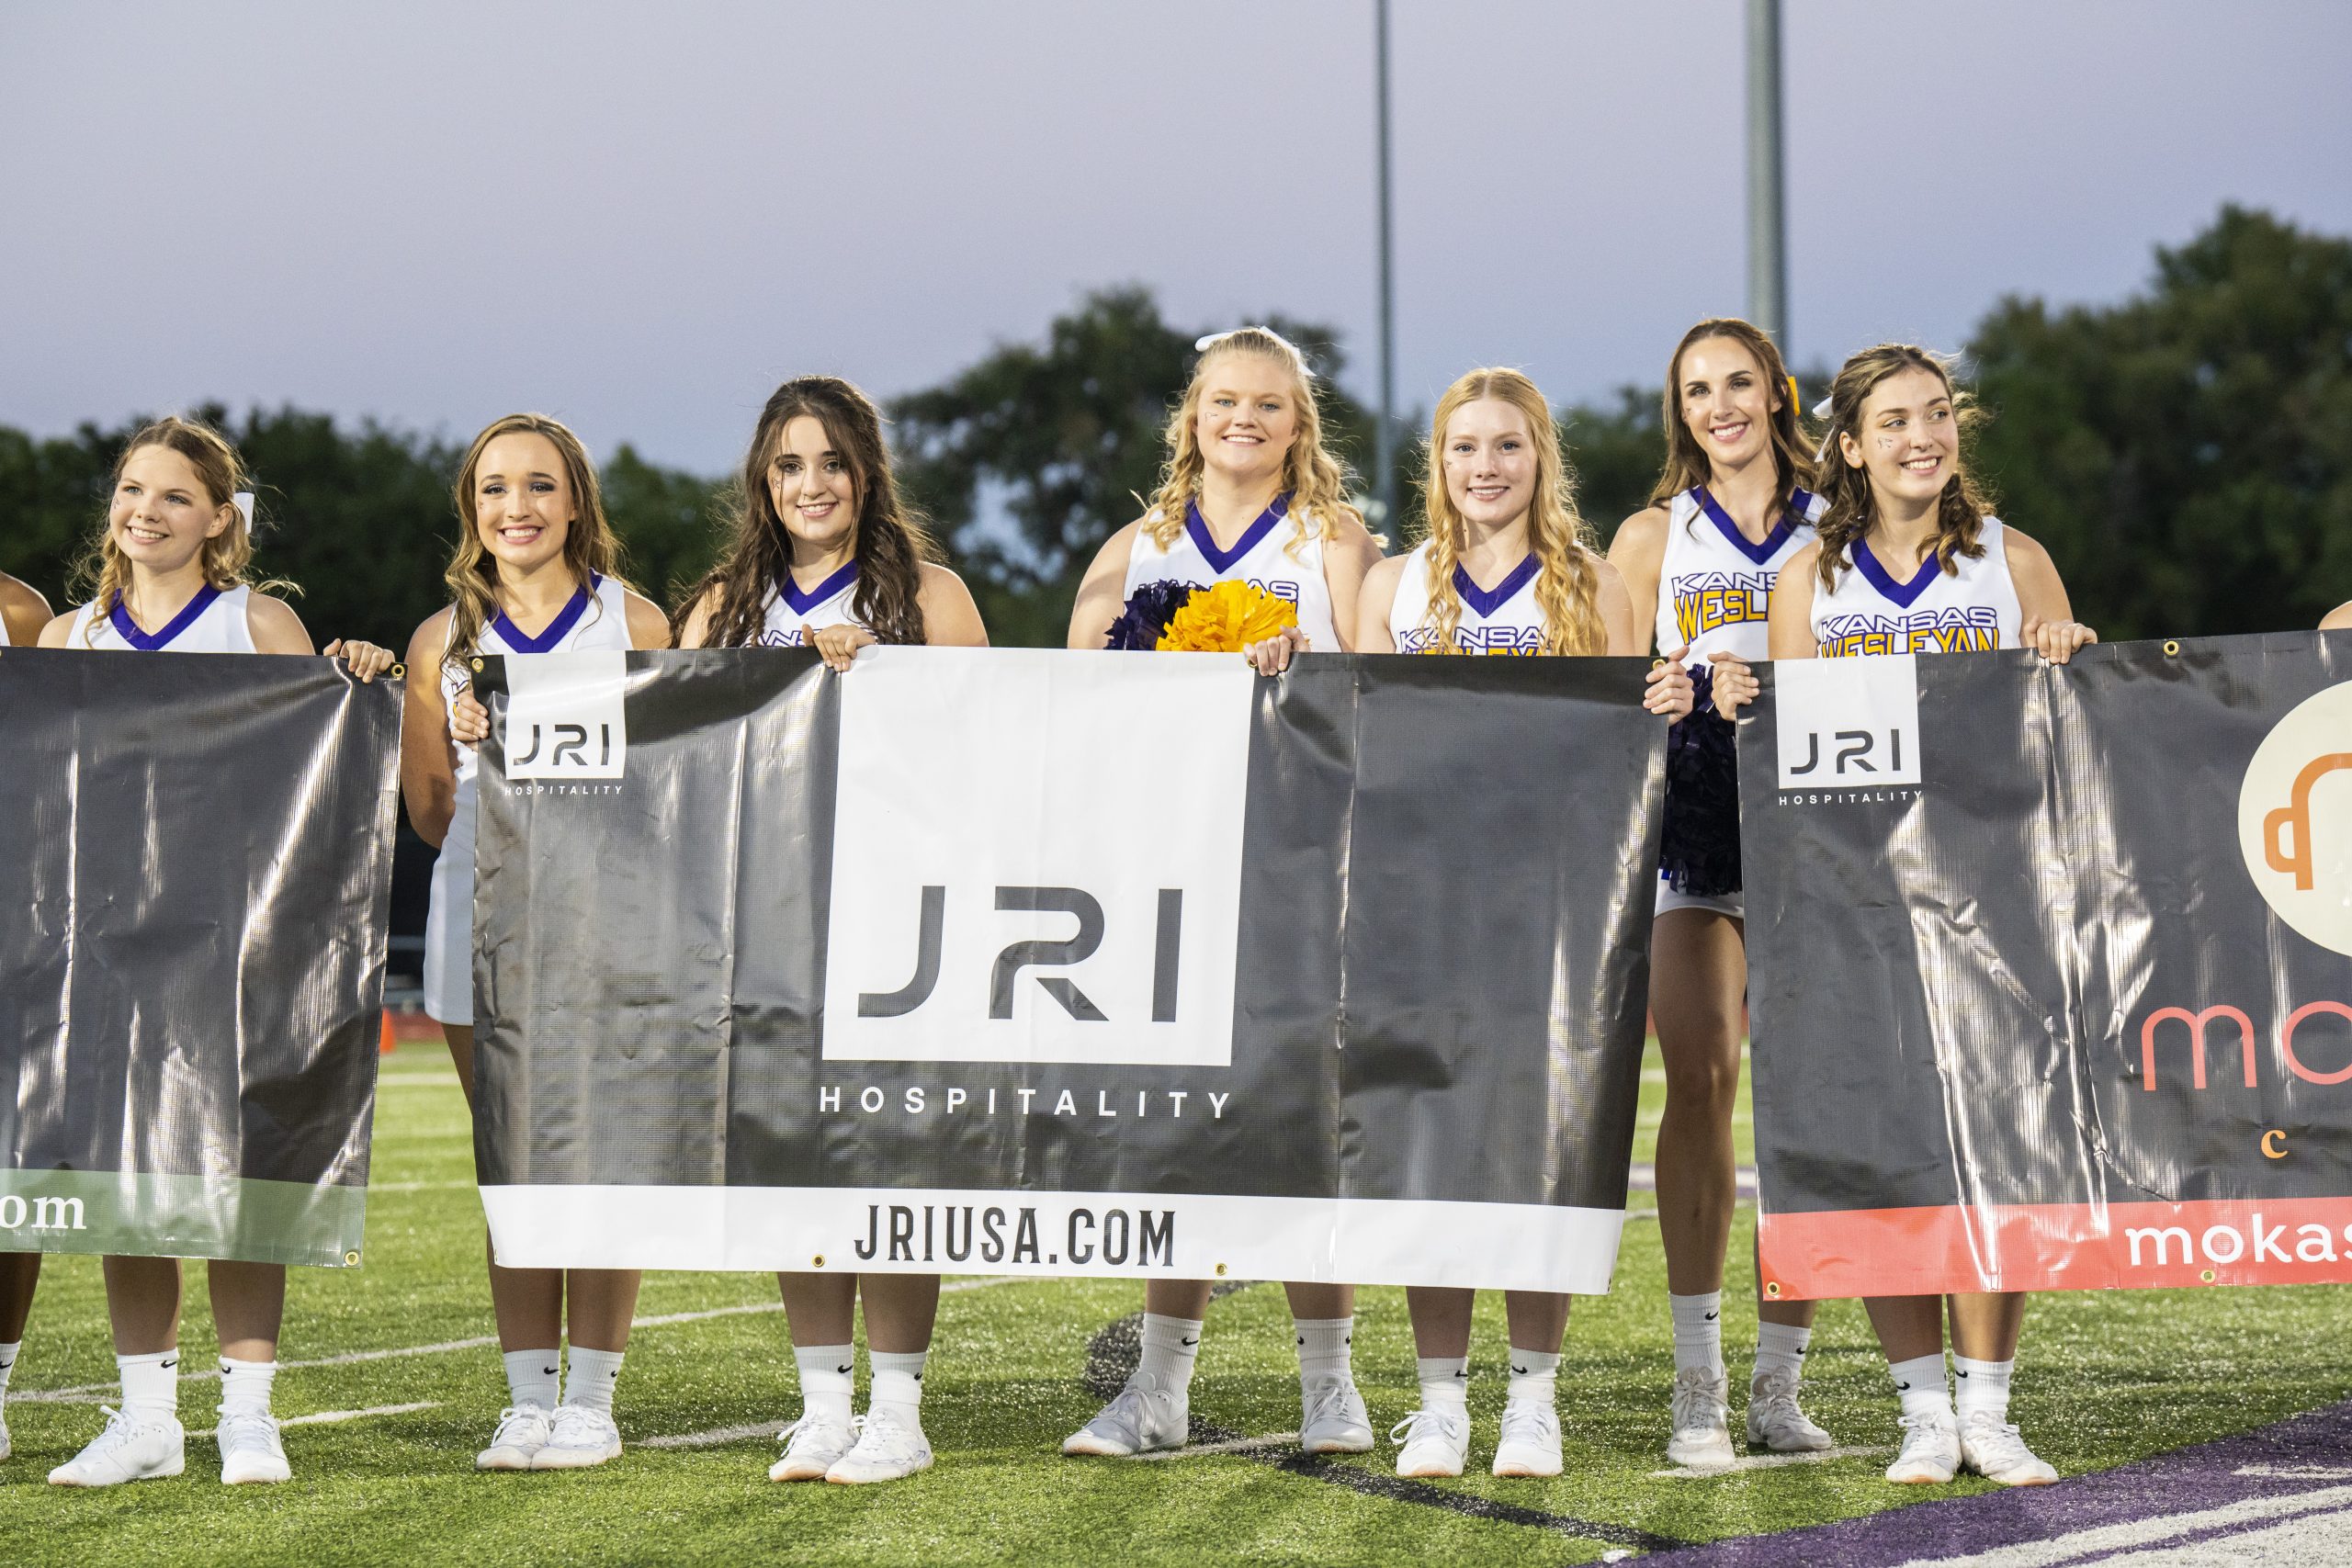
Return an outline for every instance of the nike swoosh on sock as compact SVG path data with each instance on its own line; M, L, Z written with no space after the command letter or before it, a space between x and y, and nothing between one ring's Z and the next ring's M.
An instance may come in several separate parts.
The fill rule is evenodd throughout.
M846 1375L854 1372L854 1365L844 1365L837 1368L837 1373Z
M160 1370L170 1370L176 1367L178 1363L176 1359L164 1360L159 1364Z
M1184 1337L1180 1339L1180 1345L1186 1347L1197 1346L1200 1341L1197 1337Z

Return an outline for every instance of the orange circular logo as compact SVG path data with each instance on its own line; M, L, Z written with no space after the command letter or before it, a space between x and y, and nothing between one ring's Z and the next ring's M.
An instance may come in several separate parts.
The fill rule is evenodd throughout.
M2255 885L2278 918L2300 935L2333 951L2352 956L2352 682L2323 690L2289 712L2257 748L2242 782L2238 816L2242 854Z

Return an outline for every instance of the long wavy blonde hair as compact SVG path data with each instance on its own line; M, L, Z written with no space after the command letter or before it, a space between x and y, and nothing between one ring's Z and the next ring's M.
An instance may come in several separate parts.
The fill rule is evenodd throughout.
M206 423L178 416L167 416L146 424L130 437L115 462L108 483L108 511L73 573L73 586L88 593L97 609L90 618L86 636L94 641L104 619L122 599L130 582L130 564L115 541L111 525L112 496L132 455L147 446L162 446L188 460L213 507L234 506L233 496L252 491L253 481L239 454L224 434ZM295 585L278 579L254 583L247 577L253 556L252 534L243 513L239 512L221 533L204 541L198 558L205 582L217 590L251 585L266 592L296 592Z
M1953 382L1950 367L1940 356L1915 344L1887 343L1859 352L1845 361L1832 385L1827 426L1822 436L1817 488L1826 505L1815 529L1819 540L1818 580L1823 591L1835 591L1839 571L1851 569L1850 548L1866 535L1876 513L1868 468L1849 465L1839 447L1840 437L1850 435L1860 444L1862 406L1872 389L1905 370L1922 370L1939 378L1952 401L1960 439L1955 469L1939 492L1934 550L1943 574L1956 574L1955 557L1981 558L1983 521L1992 511L1992 500L1974 477L1967 462L1971 436L1983 413Z
M581 440L564 423L540 413L520 412L495 419L476 436L460 465L452 491L461 528L444 580L452 593L453 613L444 661L451 670L464 672L477 650L483 629L499 615L497 562L481 542L475 490L479 468L488 446L502 434L536 434L548 440L558 450L578 512L568 526L562 555L577 584L584 589L599 575L627 583L617 573L623 549L605 513L597 473Z
M1204 463L1196 430L1200 404L1211 367L1230 356L1247 354L1269 359L1289 371L1299 425L1283 459L1283 488L1290 495L1288 513L1295 529L1285 550L1295 560L1307 537L1336 540L1346 519L1363 520L1347 498L1351 482L1345 467L1325 446L1315 378L1301 351L1269 327L1251 326L1219 335L1201 353L1191 379L1165 427L1164 440L1168 455L1158 491L1148 505L1145 529L1163 551L1170 547L1183 529L1187 510L1199 495Z
M1571 655L1606 653L1607 629L1598 604L1599 558L1590 529L1576 508L1573 470L1562 449L1554 416L1543 394L1524 374L1510 368L1480 368L1463 375L1444 392L1434 412L1427 455L1423 533L1429 547L1429 603L1423 625L1436 630L1436 650L1455 653L1462 605L1453 577L1468 531L1446 488L1442 448L1449 422L1461 409L1480 400L1498 399L1517 409L1526 420L1536 459L1536 480L1528 515L1530 545L1539 563L1534 592L1545 623L1544 653Z

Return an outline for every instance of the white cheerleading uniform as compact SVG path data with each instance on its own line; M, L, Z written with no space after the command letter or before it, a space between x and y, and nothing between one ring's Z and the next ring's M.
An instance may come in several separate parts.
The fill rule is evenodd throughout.
M432 874L424 972L425 1011L438 1022L469 1027L472 1023L472 953L478 757L472 746L456 744L456 776L454 811ZM634 646L629 635L626 588L612 578L597 577L589 589L581 589L537 637L526 637L502 613L481 632L479 653L513 656L561 651L629 649ZM454 716L454 702L470 678L450 669L445 660L440 671L445 705Z
M853 605L858 576L858 565L854 559L811 591L804 594L786 573L780 588L771 587L763 606L763 626L756 646L784 648L805 646L804 627L813 630L837 625L857 624Z
M1285 525L1290 497L1283 495L1248 526L1230 550L1219 549L1196 505L1188 504L1184 526L1163 550L1147 526L1138 529L1133 540L1123 595L1127 600L1147 584L1166 581L1208 586L1223 581L1241 581L1293 604L1311 652L1341 652L1324 564L1323 543L1316 518L1307 513Z
M249 654L256 652L248 618L250 589L242 585L223 590L207 584L168 625L152 635L140 629L119 600L104 615L94 602L78 608L69 634L68 647L88 649Z
M2020 647L2022 613L2007 558L2004 525L1996 517L1984 518L1980 557L1955 556L1951 574L1931 553L1907 582L1897 582L1858 537L1838 571L1835 587L1826 592L1815 585L1810 623L1821 657L1982 651Z
M1724 651L1754 664L1769 658L1769 600L1780 569L1814 538L1814 525L1826 507L1820 498L1800 489L1792 492L1781 518L1764 540L1751 542L1702 486L1695 486L1669 501L1668 532L1660 570L1655 632L1657 651L1663 655L1688 644L1685 665L1695 673L1708 668L1709 656ZM1662 871L1657 913L1694 907L1741 919L1745 908L1740 893L1698 894L1675 889Z
M1452 579L1462 607L1453 646L1460 652L1475 654L1536 656L1544 651L1547 623L1532 592L1539 570L1538 558L1531 552L1490 591L1481 589L1458 563ZM1430 604L1430 545L1424 542L1406 558L1387 621L1396 650L1406 653L1443 653Z

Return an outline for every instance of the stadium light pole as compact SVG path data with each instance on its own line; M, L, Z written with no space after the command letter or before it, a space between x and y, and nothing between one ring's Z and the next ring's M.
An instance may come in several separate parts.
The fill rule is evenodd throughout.
M1784 223L1781 30L1779 0L1747 0L1748 243L1747 307L1748 319L1777 341L1785 360L1791 357L1788 320Z
M1380 510L1378 528L1393 534L1390 524L1395 515L1394 302L1391 177L1389 0L1374 0L1375 27L1378 332L1379 335L1379 396L1374 453L1374 492Z

